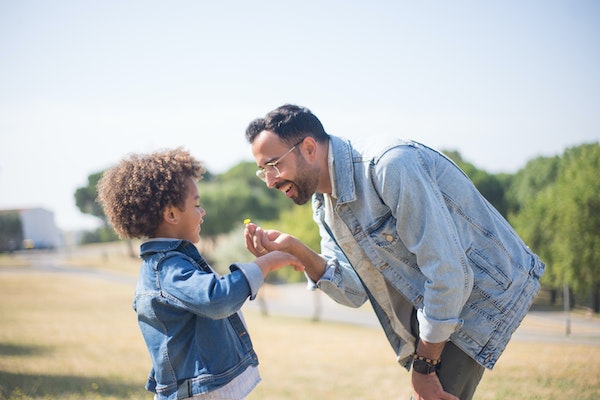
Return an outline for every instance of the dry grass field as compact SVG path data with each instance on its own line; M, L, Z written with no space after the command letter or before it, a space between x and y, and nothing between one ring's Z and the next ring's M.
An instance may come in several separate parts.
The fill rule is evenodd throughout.
M2 295L0 306L0 400L35 399L58 400L91 399L153 399L143 388L149 368L149 359L137 326L131 303L139 261L130 259L119 251L89 248L85 252L68 254L65 262L85 268L50 268L56 261L55 255L37 255L32 259L0 255L0 288ZM407 399L409 395L409 374L396 365L393 354L379 329L339 323L313 322L307 319L261 315L254 309L247 309L245 315L260 361L263 380L248 400L311 399L327 400L348 399ZM494 370L486 373L476 395L476 399L558 399L565 398L589 400L600 398L600 346L569 343L515 341L509 346ZM49 265L39 268L32 266L40 263L39 256ZM539 325L540 330L555 328Z

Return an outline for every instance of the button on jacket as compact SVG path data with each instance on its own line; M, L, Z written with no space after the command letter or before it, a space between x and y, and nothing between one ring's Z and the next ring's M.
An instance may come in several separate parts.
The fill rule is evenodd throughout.
M421 338L431 342L441 342L449 339L483 366L491 369L506 346L512 334L524 317L540 287L539 281L545 266L519 237L510 225L477 190L465 174L444 155L419 143L411 141L369 138L369 144L357 145L337 136L330 136L330 152L333 156L332 182L334 202L332 219L344 224L349 237L334 237L334 231L326 222L325 196L318 193L313 196L313 212L322 237L321 252L329 261L330 270L317 282L317 286L338 302L357 308L369 298L392 346L404 366L409 367L407 346L414 347L414 338L407 334L398 334L373 294L366 289L351 264L360 264L365 257L372 269L383 276L388 290L396 291L417 310Z
M142 265L133 306L138 316L138 322L150 353L153 365L146 388L156 393L159 400L185 398L221 387L243 372L250 365L259 365L247 330L238 312L248 297L253 299L264 280L259 267L253 263L232 265L230 274L220 277L211 270L192 243L184 240L155 239L142 243L141 248Z

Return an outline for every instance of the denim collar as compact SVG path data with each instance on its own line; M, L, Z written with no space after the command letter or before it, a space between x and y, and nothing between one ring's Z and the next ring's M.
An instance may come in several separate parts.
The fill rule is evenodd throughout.
M336 191L337 203L342 203L351 202L356 200L356 191L354 179L354 173L353 158L352 154L353 150L349 141L343 138L331 135L330 136L330 145L333 152L333 166L334 170L335 184L332 184Z
M166 238L164 239L152 239L141 244L140 251L140 257L145 257L151 254L178 250L194 259L200 256L200 255L194 244L189 241L182 239L172 239Z

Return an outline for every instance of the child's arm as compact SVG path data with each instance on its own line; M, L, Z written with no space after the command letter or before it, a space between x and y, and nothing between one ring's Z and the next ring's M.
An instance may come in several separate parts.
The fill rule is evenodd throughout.
M282 268L289 265L293 267L297 271L304 271L304 266L299 259L292 255L281 251L273 251L260 256L254 261L259 267L263 273L263 276L266 277L269 272Z
M280 252L274 252L258 258L255 262L243 263L235 263L230 266L231 273L221 276L217 274L198 269L196 265L189 261L174 257L163 262L158 270L161 294L165 302L188 310L194 313L208 318L217 319L224 318L238 311L248 298L254 299L264 282L264 277L271 271L291 264L297 269L302 269L300 262L294 257L288 254Z

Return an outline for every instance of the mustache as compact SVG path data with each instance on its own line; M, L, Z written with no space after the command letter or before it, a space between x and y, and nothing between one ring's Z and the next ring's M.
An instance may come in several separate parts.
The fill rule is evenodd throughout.
M274 185L275 189L281 189L281 187L286 186L290 184L293 184L293 182L286 180L287 181L280 182Z

